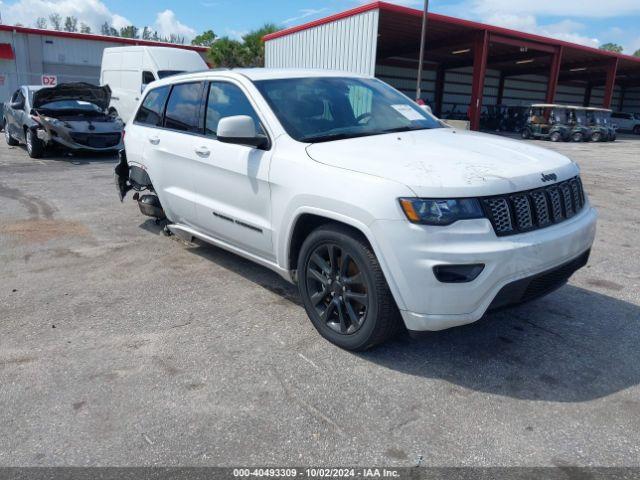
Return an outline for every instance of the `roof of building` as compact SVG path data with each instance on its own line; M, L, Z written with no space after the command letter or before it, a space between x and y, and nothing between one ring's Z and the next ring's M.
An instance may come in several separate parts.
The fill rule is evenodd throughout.
M484 32L488 35L491 46L487 65L509 75L548 73L554 53L561 52L563 71L560 79L565 81L590 79L597 84L603 82L613 61L617 66L617 83L640 86L640 58L538 35L429 12L428 19L426 60L453 68L473 65L473 46L480 33ZM377 49L378 63L392 65L418 56L423 11L381 1L376 1L314 21L282 30L265 36L263 40L267 41L378 9L380 15L379 19Z
M478 30L487 30L491 32L526 38L542 43L559 46L564 46L581 49L612 57L616 57L634 61L640 63L640 57L613 52L543 36L468 20L430 12L427 20L469 27ZM372 10L378 9L384 11L391 11L408 15L422 17L424 11L382 1L374 1L364 5L307 23L284 29L267 35L263 38L266 41L325 24Z
M72 38L76 39L98 41L102 42L117 43L128 45L153 46L170 47L196 51L201 52L206 52L209 48L200 46L176 44L165 42L137 39L74 32L70 32L11 25L0 25L0 31L5 31L54 37Z

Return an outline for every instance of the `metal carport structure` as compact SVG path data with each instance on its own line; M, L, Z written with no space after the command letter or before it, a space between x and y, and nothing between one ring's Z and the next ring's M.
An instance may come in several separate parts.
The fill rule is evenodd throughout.
M438 14L429 13L423 87L437 115L442 115L447 88L451 98L459 97L466 106L472 129L478 129L483 102L497 104L532 101L555 102L561 89L564 103L598 106L620 110L640 111L640 59L541 36ZM409 94L416 80L421 28L422 11L384 2L374 2L331 16L265 36L267 67L300 67L341 69L380 77Z

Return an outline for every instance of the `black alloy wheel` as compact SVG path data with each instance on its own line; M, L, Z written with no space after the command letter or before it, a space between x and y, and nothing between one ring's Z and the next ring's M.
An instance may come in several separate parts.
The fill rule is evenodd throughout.
M377 258L365 238L356 231L343 225L330 223L322 226L311 232L302 245L298 260L298 285L305 309L314 326L322 336L342 348L350 350L364 350L388 340L397 332L402 324L400 315Z
M365 321L369 306L369 299L366 281L359 267L350 254L338 245L327 243L322 243L312 253L306 266L306 284L312 305L316 310L321 320L331 329L341 334L352 334L359 330Z

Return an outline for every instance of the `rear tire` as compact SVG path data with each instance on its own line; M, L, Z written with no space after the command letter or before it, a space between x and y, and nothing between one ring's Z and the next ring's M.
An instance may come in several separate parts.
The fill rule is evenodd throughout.
M16 146L20 143L17 140L12 137L8 130L8 127L6 119L3 121L4 134L6 142L9 146Z
M530 139L532 134L530 129L528 128L524 128L521 133L521 137L524 139Z
M44 144L31 129L27 129L25 133L26 146L27 152L31 158L42 158L44 151Z
M594 132L592 135L591 140L594 142L598 142L602 141L602 134L599 132Z
M304 241L298 259L298 287L307 313L314 326L323 337L341 348L354 351L362 351L384 342L397 333L401 324L400 315L377 258L364 238L345 226L329 224L315 229Z
M637 135L640 135L640 125L636 125L633 130L633 133Z
M584 135L580 132L576 132L571 135L571 140L574 142L582 142L584 139Z
M116 119L117 119L119 115L116 109L114 108L112 108L108 110L108 114L111 118Z
M550 140L553 142L558 142L562 140L562 135L559 133L561 132L553 132L550 136Z

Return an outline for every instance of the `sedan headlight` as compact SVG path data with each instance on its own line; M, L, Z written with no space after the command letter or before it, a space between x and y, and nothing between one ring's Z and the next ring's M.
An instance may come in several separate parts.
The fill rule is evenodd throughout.
M480 203L477 199L470 198L462 199L434 199L412 198L399 198L402 209L409 220L414 223L445 226L453 223L459 220L468 219L485 218Z
M47 123L51 124L52 126L57 127L64 125L65 124L61 121L55 118L45 116L41 116L40 118Z

